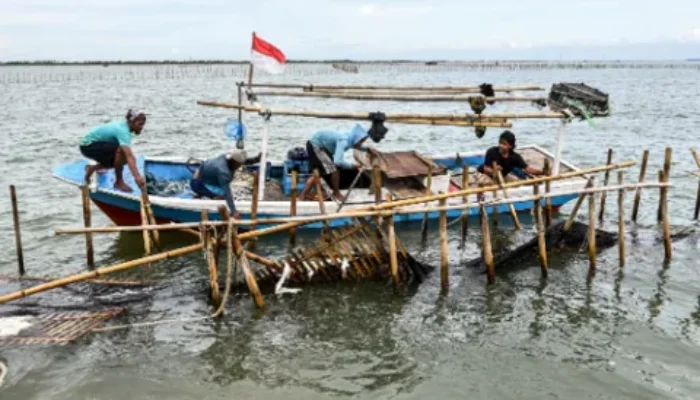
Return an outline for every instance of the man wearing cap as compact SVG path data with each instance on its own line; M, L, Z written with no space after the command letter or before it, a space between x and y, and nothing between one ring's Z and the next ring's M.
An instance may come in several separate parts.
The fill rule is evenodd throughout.
M516 142L515 136L511 131L507 130L500 135L498 146L491 147L486 152L483 164L477 168L476 181L479 186L487 186L495 184L495 172L493 168L494 162L496 163L496 168L501 171L503 177L506 182L517 180L519 179L510 173L517 168L521 169L526 173L532 175L543 175L542 170L527 164L520 154L515 152Z
M230 186L236 170L243 165L257 164L260 161L261 153L252 158L246 158L246 153L242 150L236 149L227 154L221 155L215 158L204 161L198 170L194 173L193 178L190 182L190 187L195 194L200 197L206 197L212 199L225 199L231 213L235 219L240 219L240 215L236 210L231 191Z
M84 179L87 186L93 173L97 171L103 171L111 168L115 168L115 188L127 192L134 191L123 181L123 166L127 164L137 184L143 191L145 187L145 181L138 171L133 153L131 149L131 134L140 135L146 122L146 114L140 111L129 110L124 119L114 121L94 127L80 140L80 150L82 155L93 160L98 164L86 166Z

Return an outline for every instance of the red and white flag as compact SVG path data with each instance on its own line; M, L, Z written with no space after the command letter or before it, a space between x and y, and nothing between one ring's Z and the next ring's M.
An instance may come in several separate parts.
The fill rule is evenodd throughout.
M283 72L286 60L286 57L280 49L259 37L253 31L253 38L251 56L251 63L255 66L263 69L272 74L278 74Z

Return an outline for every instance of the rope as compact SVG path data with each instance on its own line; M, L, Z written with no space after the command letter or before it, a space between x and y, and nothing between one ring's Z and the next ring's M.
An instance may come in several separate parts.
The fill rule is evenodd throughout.
M183 318L167 319L128 324L118 325L92 329L91 332L104 332L129 328L151 326L173 323L193 322L218 318L224 311L231 290L234 264L237 266L237 262L233 262L234 257L232 247L232 235L233 219L229 219L227 235L227 267L226 286L221 303L216 311L210 315L201 317ZM2 380L4 376L0 370L0 386L2 385ZM1 360L0 362L0 369L3 367Z

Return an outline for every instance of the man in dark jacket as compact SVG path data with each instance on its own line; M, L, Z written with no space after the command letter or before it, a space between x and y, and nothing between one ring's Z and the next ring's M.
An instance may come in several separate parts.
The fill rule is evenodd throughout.
M198 196L214 199L225 199L233 218L240 219L240 215L236 210L230 187L235 171L243 165L249 165L258 163L260 161L261 153L252 158L246 158L245 151L236 149L227 154L221 155L215 158L204 161L198 170L194 173L193 178L190 182L190 187Z

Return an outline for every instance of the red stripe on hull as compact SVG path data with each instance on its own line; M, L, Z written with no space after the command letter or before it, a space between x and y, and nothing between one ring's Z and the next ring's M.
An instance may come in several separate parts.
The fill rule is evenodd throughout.
M93 199L93 203L117 226L136 226L141 225L141 217L140 213L131 211ZM163 219L156 218L157 223L168 223L171 221Z

